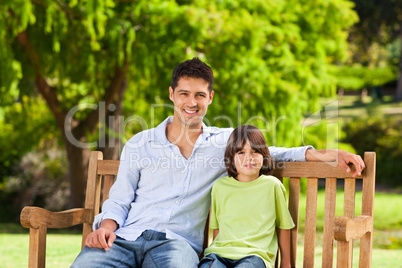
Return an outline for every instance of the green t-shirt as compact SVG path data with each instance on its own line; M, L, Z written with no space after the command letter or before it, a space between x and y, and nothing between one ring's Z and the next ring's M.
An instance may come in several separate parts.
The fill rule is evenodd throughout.
M211 253L215 253L222 257L236 260L251 255L255 255L261 257L264 261L267 267L274 267L274 263L278 247L278 243L276 231L276 227L283 229L290 229L295 226L286 205L285 194L285 189L282 183L276 177L263 175L253 181L249 182L241 182L231 177L223 177L218 179L214 184L212 190L212 199L210 219L210 228L215 229L219 229L219 233L213 242L205 251L205 255Z

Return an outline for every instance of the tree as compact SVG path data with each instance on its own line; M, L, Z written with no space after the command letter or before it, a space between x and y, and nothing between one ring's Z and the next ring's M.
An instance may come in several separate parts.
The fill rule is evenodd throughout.
M186 1L139 0L133 1L89 0L85 1L9 0L3 4L0 13L0 58L5 63L0 68L0 92L5 95L4 102L13 102L17 96L32 94L33 87L43 97L62 135L69 162L69 175L71 183L71 206L82 206L88 155L91 146L77 146L78 142L87 144L97 140L97 145L117 157L118 152L114 135L119 139L122 131L133 133L153 125L145 122L158 122L173 110L168 107L168 89L172 68L184 59L197 56L207 61L215 71L216 83L216 96L207 119L208 123L221 126L251 123L266 129L272 145L299 145L302 141L300 124L303 114L317 108L319 96L333 93L335 82L326 69L336 59L342 60L346 51L347 28L355 22L357 17L348 1L329 0L306 1L302 2L294 0L283 3L276 1L237 1L227 0L214 2L202 0ZM117 117L121 113L128 115L140 115L143 119L127 126L125 121L108 119ZM238 100L242 100L240 114Z
M380 66L386 64L394 64L399 66L399 77L396 92L396 100L402 101L402 2L398 0L352 0L356 5L355 9L359 16L360 20L351 30L350 41L354 46L352 61L361 63L366 66ZM398 50L398 55L394 55L396 61L390 58L386 50L392 43L399 45ZM373 53L373 50L378 51Z
M104 118L111 115L117 116L121 109L123 97L126 90L129 62L133 65L131 71L138 77L136 73L151 72L153 63L145 61L156 60L154 56L141 58L136 49L150 49L149 55L156 52L144 44L160 44L171 24L167 15L171 11L178 16L184 11L174 3L163 3L163 1L142 1L113 3L115 1L87 1L78 3L78 1L21 1L8 1L2 6L0 23L3 27L0 34L3 61L6 62L1 71L1 88L2 94L15 97L15 90L8 95L8 89L14 89L17 82L21 95L28 94L32 88L32 84L44 99L55 120L63 138L69 162L69 174L71 185L71 207L81 206L83 201L89 150L87 143L88 136L97 132L100 122L109 123ZM150 33L148 28L143 28L147 24L160 25L160 30ZM118 153L117 148L103 144L115 158ZM67 116L78 105L84 105L87 109L80 109L71 117ZM136 38L136 31L144 31L143 35ZM117 126L108 126L113 129Z

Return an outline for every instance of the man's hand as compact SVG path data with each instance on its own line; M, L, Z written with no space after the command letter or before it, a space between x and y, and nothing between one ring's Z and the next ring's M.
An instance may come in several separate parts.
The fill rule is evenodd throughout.
M305 155L307 161L337 161L338 165L344 168L347 172L351 171L348 165L350 162L355 166L356 170L352 174L353 177L360 176L362 171L365 167L364 161L361 156L350 153L346 151L337 149L320 150L308 149Z
M108 219L101 221L101 224L100 228L94 231L88 235L85 241L85 245L91 248L94 248L105 249L107 252L111 246L116 238L116 236L114 232L117 228L118 226L116 222L112 220Z

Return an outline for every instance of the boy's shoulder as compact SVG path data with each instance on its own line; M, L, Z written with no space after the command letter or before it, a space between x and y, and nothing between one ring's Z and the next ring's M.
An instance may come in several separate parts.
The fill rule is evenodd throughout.
M283 184L277 177L270 175L261 175L260 180L263 183L270 184L274 186L281 187L283 186Z

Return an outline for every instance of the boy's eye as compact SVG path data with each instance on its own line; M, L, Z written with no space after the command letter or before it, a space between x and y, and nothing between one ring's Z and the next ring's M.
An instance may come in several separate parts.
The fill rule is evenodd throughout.
M236 153L238 154L243 154L245 152L240 151L238 152Z

